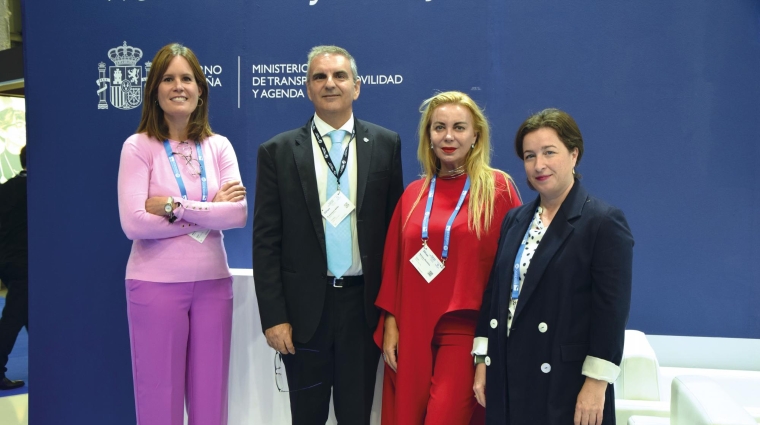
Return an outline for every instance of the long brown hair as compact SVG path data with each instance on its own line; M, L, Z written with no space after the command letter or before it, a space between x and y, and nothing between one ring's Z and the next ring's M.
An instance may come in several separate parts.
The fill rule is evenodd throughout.
M204 74L197 58L191 49L178 43L172 43L163 47L158 51L153 59L145 87L141 119L136 133L144 133L160 141L169 138L168 127L164 118L164 113L157 101L158 87L171 61L177 56L181 56L186 59L193 72L194 78L201 92L199 97L202 102L195 109L191 115L187 127L187 139L195 141L201 141L213 135L208 119L208 85Z

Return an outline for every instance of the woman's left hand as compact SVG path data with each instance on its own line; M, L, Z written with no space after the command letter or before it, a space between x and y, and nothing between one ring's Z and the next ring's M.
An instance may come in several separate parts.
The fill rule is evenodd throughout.
M603 412L605 401L605 394L608 382L587 377L577 399L574 418L574 425L602 425Z
M486 387L486 364L481 363L476 365L473 388L477 402L485 408L486 406L486 399L485 395Z
M160 216L166 216L165 206L169 200L169 196L163 196L161 197L152 197L148 198L145 202L145 209L148 213ZM176 202L175 205L176 208Z

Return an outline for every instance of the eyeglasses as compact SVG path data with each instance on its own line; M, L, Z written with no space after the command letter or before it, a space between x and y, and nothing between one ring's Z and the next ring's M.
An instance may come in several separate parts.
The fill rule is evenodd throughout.
M274 360L275 382L279 392L295 392L310 389L318 386L323 383L321 382L297 389L291 390L288 387L287 378L283 376L282 372L283 368L282 356L280 352L276 351ZM320 353L316 350L303 348L298 348L297 350L300 355L308 353Z
M172 152L173 155L179 155L186 161L186 165L190 167L192 176L199 176L202 171L202 166L199 161L192 156L192 146L185 141L184 141L179 144L178 149L181 152Z

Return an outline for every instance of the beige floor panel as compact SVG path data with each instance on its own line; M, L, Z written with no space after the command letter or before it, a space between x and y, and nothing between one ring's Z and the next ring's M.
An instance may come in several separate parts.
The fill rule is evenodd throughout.
M28 394L21 394L19 395L4 397L0 397L0 423L4 425L28 425Z

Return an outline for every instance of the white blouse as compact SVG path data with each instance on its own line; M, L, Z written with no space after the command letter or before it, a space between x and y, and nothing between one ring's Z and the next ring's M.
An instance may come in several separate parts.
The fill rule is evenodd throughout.
M530 262L547 229L543 224L540 215L543 211L543 207L539 206L536 211L529 230L529 236L520 260L520 268L519 285L521 291ZM512 322L516 309L518 299L511 299L509 306L509 310L507 328L507 336L509 336Z

